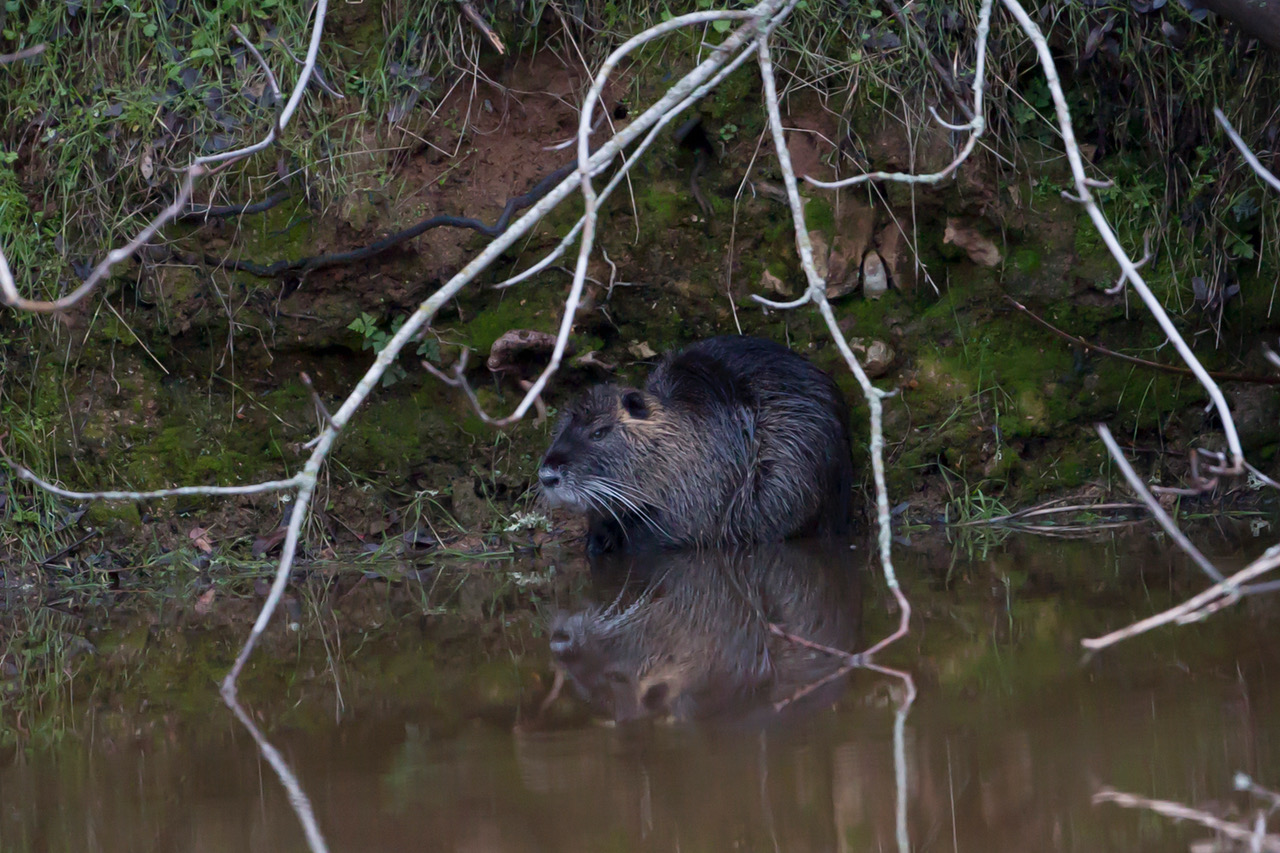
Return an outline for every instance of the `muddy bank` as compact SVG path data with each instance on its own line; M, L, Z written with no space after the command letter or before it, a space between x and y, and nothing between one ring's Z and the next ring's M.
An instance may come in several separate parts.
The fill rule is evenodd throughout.
M294 185L292 197L264 212L173 227L164 252L118 274L103 295L53 322L12 328L5 352L5 404L22 419L5 445L34 468L74 487L158 488L183 483L240 483L285 475L298 467L318 424L313 402L298 377L305 370L330 407L343 397L397 323L486 242L474 230L438 227L361 263L264 277L255 266L358 248L434 215L447 214L493 223L507 203L569 160L565 150L548 150L572 134L587 74L559 48L481 58L482 75L436 93L392 130L368 123L360 155L345 159L342 192L326 197ZM900 392L887 406L891 497L926 521L978 494L1013 507L1053 493L1097 496L1115 483L1090 424L1106 420L1155 480L1179 480L1189 448L1221 446L1219 427L1190 378L1111 358L1104 350L1171 364L1162 335L1126 295L1108 295L1115 265L1076 206L1060 197L1067 174L1050 135L1016 104L1044 108L1044 93L1027 66L1024 90L994 102L992 145L935 188L882 185L836 193L806 189L806 214L842 327L877 370L877 383ZM697 132L663 140L633 170L629 191L610 202L575 331L574 356L546 395L552 409L585 384L607 378L640 382L657 355L700 336L739 331L784 341L839 377L857 415L863 411L854 384L813 312L764 313L749 296L794 297L802 283L775 162L756 145L763 127L756 76L743 68L700 104ZM496 432L418 364L424 359L446 369L470 348L470 378L485 409L502 414L519 398L521 370L488 371L483 355L509 329L555 330L568 285L564 270L553 269L509 290L489 287L550 251L577 216L572 203L550 215L521 247L443 309L415 353L407 354L339 441L320 509L314 553L405 537L481 550L512 532L564 536L561 519L533 519L528 487L548 426L533 420ZM1270 202L1223 165L1205 192L1237 213L1227 230L1201 222L1208 197L1151 184L1139 127L1112 128L1116 57L1078 55L1069 83L1090 158L1118 183L1106 200L1128 244L1140 246L1163 191L1180 212L1146 272L1207 365L1232 377L1271 377L1259 344L1277 333L1270 306L1275 257L1262 237ZM883 80L871 79L863 101L835 109L820 90L792 90L784 101L792 155L800 171L823 178L868 169L931 171L946 165L960 143ZM274 497L93 506L79 523L106 531L111 542L204 552L197 542L256 558L288 506ZM1276 474L1278 398L1269 384L1224 382L1252 462ZM611 122L623 123L668 83L668 71L689 62L677 42L626 69L604 94ZM1198 33L1206 57L1239 76L1275 60L1226 34ZM15 485L30 534L67 530L73 507L45 506ZM1210 125L1180 113L1167 121L1186 132L1177 145L1217 162ZM344 10L345 32L377 41L375 9ZM33 194L42 150L28 142L14 178ZM1186 264L1183 240L1210 242L1212 270ZM330 117L361 124L354 99L325 101ZM1153 16L1127 20L1130 36L1159 26ZM1049 332L1037 317L1096 348L1073 345ZM1114 26L1099 35L1103 49L1121 37ZM192 262L207 256L242 267ZM886 47L875 62L899 61ZM1065 30L1054 44L1075 45Z

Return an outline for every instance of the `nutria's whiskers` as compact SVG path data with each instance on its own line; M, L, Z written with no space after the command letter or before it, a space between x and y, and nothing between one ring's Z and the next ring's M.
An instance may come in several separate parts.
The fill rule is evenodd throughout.
M591 482L588 487L595 490L601 496L614 498L641 521L648 525L653 532L661 534L661 530L656 522L644 507L652 503L652 499L647 497L641 492L622 483L599 479Z

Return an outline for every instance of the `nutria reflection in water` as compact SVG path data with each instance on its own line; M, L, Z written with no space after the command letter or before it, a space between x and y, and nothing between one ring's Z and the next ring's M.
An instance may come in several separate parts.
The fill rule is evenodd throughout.
M860 559L845 544L805 541L718 552L666 552L643 561L645 580L626 584L609 603L555 616L550 636L554 663L585 701L619 722L651 717L692 720L769 708L838 669L843 661L825 653L806 648L772 633L771 624L806 640L841 649L854 650L860 619ZM602 569L610 576L635 574L640 560L618 560ZM818 691L814 696L830 698L836 692Z
M846 401L831 377L791 349L761 338L726 336L702 340L662 359L643 389L598 385L565 409L539 470L541 492L549 504L586 514L589 524L588 550L599 553L619 548L713 546L779 541L794 536L843 536L849 531L853 480Z

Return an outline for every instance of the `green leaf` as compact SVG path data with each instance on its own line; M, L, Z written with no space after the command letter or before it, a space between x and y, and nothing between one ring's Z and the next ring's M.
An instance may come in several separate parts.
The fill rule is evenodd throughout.
M439 342L434 339L427 339L422 342L417 349L416 354L427 359L427 360L437 364L440 362L440 349Z
M154 38L158 31L158 26L153 22L152 22L145 25L143 29L144 35L150 38Z
M721 33L726 33L731 27L731 21L727 19L719 19L713 22L712 26L715 31Z

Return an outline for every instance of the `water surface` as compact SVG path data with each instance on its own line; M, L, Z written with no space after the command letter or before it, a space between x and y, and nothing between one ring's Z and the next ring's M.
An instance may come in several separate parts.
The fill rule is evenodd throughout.
M826 644L868 644L896 620L879 576L867 572L865 550L768 549L749 556L671 559L592 580L566 562L552 573L547 561L496 563L449 585L384 584L375 595L319 595L300 609L301 629L265 650L287 666L248 674L245 701L296 772L332 850L532 851L537 850L895 850L898 783L906 789L906 830L912 850L1182 851L1209 832L1145 813L1090 802L1102 785L1246 819L1256 804L1231 790L1237 771L1280 787L1280 709L1277 599L1258 596L1202 625L1164 629L1085 661L1078 643L1192 595L1206 584L1144 531L1087 542L1027 538L899 549L900 572L917 611L913 633L881 661L912 673L919 692L903 726L903 768L895 768L893 736L901 682L863 670L775 711L775 705L837 668L839 661L770 634L769 623L784 624ZM211 672L194 695L177 675L150 685L142 702L107 676L135 678L181 635L186 656L199 645L203 624L174 616L152 626L142 654L94 669L94 695L69 704L70 723L57 737L23 742L0 755L0 849L7 851L303 851L306 842L280 785L245 731L213 699ZM614 631L574 651L567 646L573 614ZM1261 545L1224 536L1206 541L1228 567ZM537 708L551 684L552 644L571 681L542 717ZM219 640L215 663L234 653L234 625ZM116 660L101 636L97 655Z

